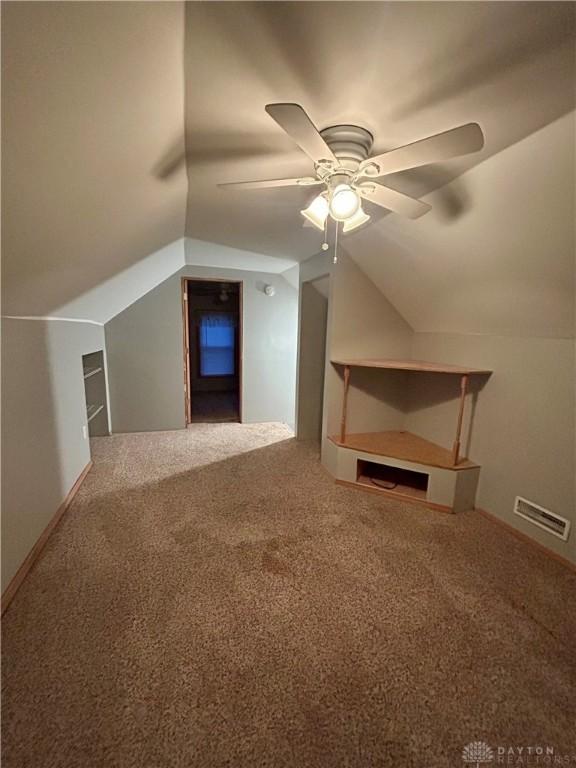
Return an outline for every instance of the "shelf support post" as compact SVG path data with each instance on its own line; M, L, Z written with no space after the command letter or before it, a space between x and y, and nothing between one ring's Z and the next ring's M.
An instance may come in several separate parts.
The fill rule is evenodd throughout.
M459 460L460 442L462 427L465 401L468 385L468 375L462 375L460 382L460 400L458 417L455 440L453 446L452 453L453 465L456 466Z
M344 383L343 398L341 419L340 440L341 444L345 442L346 434L347 403L350 377L350 366L346 365L344 368Z

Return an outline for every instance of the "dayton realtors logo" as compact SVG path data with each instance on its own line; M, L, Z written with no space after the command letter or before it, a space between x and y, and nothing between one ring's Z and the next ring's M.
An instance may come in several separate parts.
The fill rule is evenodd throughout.
M483 741L476 741L470 743L463 748L462 758L465 763L475 766L475 768L480 768L481 765L493 762L494 758L494 753L491 747Z
M474 741L464 747L462 753L462 760L472 768L480 768L487 764L492 764L514 766L561 766L576 765L576 754L558 754L552 746L502 746L492 747L483 741Z

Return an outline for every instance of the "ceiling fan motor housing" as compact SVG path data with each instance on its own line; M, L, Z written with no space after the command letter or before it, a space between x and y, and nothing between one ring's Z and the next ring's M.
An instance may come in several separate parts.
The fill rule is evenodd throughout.
M341 167L355 173L363 161L367 159L372 148L373 142L373 135L365 129L358 126L348 125L336 125L320 131L322 137L337 158Z
M302 107L295 103L266 104L266 111L270 116L314 163L314 174L303 178L275 179L229 183L220 186L231 188L257 189L292 186L325 186L323 190L302 214L321 230L325 224L327 215L346 222L357 221L359 211L364 218L354 226L359 226L367 220L361 209L359 197L365 198L375 205L411 218L417 218L431 209L430 205L386 186L378 180L392 174L479 151L484 145L484 136L478 123L467 123L401 147L371 156L373 137L369 131L359 126L346 124L327 127L320 132Z

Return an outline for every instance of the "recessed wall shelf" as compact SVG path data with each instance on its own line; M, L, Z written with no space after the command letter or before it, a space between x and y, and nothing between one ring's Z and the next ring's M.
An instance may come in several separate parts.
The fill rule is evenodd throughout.
M90 423L104 408L104 404L100 405L87 405L87 422Z
M82 357L82 364L86 403L86 421L89 437L109 435L104 353L102 349L95 352L87 354Z
M86 369L84 372L84 379L87 379L99 373L103 370L101 367L94 367L96 368Z

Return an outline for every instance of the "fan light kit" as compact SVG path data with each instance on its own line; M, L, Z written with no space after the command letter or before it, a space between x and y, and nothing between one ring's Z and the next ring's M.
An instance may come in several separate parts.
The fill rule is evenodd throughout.
M373 141L372 133L361 127L352 125L338 125L318 131L302 107L297 104L280 103L266 105L266 111L311 159L314 163L314 175L309 177L226 183L218 185L228 189L259 189L290 186L321 186L325 189L300 213L315 226L324 232L328 217L343 223L342 232L347 233L367 223L371 217L363 210L362 202L366 201L396 213L415 219L430 211L429 205L375 181L387 175L479 151L484 145L484 136L478 123L468 123L402 147L370 157Z
M315 198L306 209L301 211L301 214L309 221L319 229L323 231L329 212L329 205L326 193L322 193Z
M356 191L347 183L340 183L335 188L332 194L329 207L330 215L337 221L345 221L351 218L357 213L360 206L360 198Z

